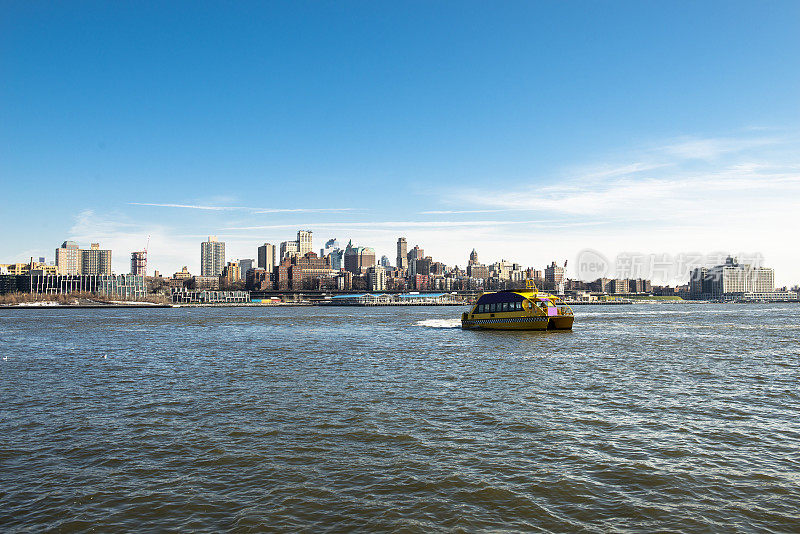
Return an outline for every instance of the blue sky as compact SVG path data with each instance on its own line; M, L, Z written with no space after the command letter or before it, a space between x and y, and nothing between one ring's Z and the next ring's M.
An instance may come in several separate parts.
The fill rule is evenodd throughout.
M213 233L228 243L228 258L254 257L257 244L291 239L298 228L312 228L317 246L331 236L369 246L393 259L395 237L403 235L438 259L463 266L473 246L485 261L503 258L533 265L574 258L582 249L593 248L612 258L617 253L762 253L780 283L800 283L800 263L796 235L800 199L800 2L696 2L496 3L476 2L98 3L4 2L0 8L0 182L3 192L0 263L47 256L66 238L113 248L115 270L126 272L128 255L152 235L150 268L170 273L185 265L198 270L200 240Z

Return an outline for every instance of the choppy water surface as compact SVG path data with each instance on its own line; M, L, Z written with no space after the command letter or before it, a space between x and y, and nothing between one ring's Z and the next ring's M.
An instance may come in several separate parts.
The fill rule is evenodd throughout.
M4 531L78 530L307 531L389 530L426 531L479 530L606 531L699 530L800 531L800 305L661 304L578 308L574 332L479 332L456 329L460 308L276 308L64 310L0 310L0 422L0 525Z

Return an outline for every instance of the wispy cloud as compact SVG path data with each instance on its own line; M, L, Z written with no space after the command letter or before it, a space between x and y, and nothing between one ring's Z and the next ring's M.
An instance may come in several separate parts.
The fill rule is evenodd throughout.
M447 214L471 214L494 213L509 211L505 209L476 209L474 210L436 210L422 211L418 213L423 214L434 214L438 215Z
M320 213L343 212L355 211L353 208L264 208L240 206L224 206L191 204L167 203L146 203L132 202L128 205L155 207L189 209L209 211L239 211L250 212L254 214L283 213Z
M601 222L556 222L548 220L474 220L472 221L382 221L360 222L319 222L312 224L315 229L344 229L367 228L382 228L402 230L416 228L438 228L471 227L493 228L500 226L516 226L520 225L527 226L536 225L537 228L561 228L602 224ZM226 231L244 231L267 230L297 228L297 224L280 224L278 225L268 225L229 227L222 229Z
M781 138L769 137L751 137L737 138L733 137L699 138L685 137L663 145L657 151L682 159L697 160L714 160L726 155L777 144L781 142Z
M254 257L257 244L292 239L298 227L313 229L316 244L334 236L376 248L376 253L393 257L398 235L425 248L426 252L447 263L463 265L471 248L477 248L483 261L490 262L502 258L536 266L574 258L583 248L593 247L612 259L619 252L749 251L762 253L782 284L800 281L800 257L781 229L795 228L800 210L800 143L788 139L764 138L733 140L726 138L703 139L686 137L667 141L659 145L624 151L626 158L616 156L581 167L567 166L548 175L547 185L506 191L496 188L450 188L441 195L440 205L414 215L385 215L385 220L375 220L377 209L367 216L351 208L277 208L236 206L237 199L205 199L190 203L133 203L137 206L197 210L197 217L182 217L170 227L157 225L153 219L87 210L78 215L70 235L85 244L97 240L113 249L116 270L125 272L128 251L141 249L148 234L152 234L151 266L169 272L187 263L194 273L199 257L199 244L210 232L225 240L229 258ZM299 225L287 218L259 216L267 214L308 214ZM326 212L344 212L348 215L314 216ZM213 222L213 211L227 214Z

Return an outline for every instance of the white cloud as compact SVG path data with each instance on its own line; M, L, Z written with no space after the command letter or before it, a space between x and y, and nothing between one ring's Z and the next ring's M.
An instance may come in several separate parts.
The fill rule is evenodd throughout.
M529 210L539 218L551 217L598 224L580 228L550 229L539 241L552 251L562 251L568 242L574 253L585 247L596 248L611 256L624 251L649 249L654 252L684 252L688 250L748 250L762 253L768 264L776 268L776 279L785 283L800 282L800 260L796 246L787 240L786 232L800 225L800 159L795 142L772 138L725 139L690 139L635 153L633 162L620 164L599 163L595 168L584 168L578 173L567 169L555 185L503 192L478 188L449 191L443 201L465 206L464 210Z
M129 252L143 248L147 235L152 234L149 266L168 274L186 264L195 273L199 264L199 244L210 232L226 242L228 259L255 257L258 244L292 239L298 227L313 229L317 248L330 237L371 247L394 260L396 238L402 235L438 260L463 266L472 247L477 249L483 262L491 262L502 258L541 268L551 261L573 260L580 251L591 246L611 258L620 252L667 253L720 251L762 253L781 284L800 282L800 261L794 237L788 234L800 223L800 158L796 143L782 140L745 139L740 142L686 138L631 152L629 160L600 162L593 166L566 167L548 179L550 185L505 191L494 188L450 188L441 195L440 205L404 220L363 213L349 208L257 208L230 205L236 200L212 199L191 204L141 203L135 205L199 210L196 217L182 217L169 225L118 213L80 212L70 234L84 246L96 241L114 250L114 268L119 272L127 272ZM302 223L265 222L261 214L305 213ZM321 220L317 213L344 212L349 220ZM209 219L212 212L225 212L215 223Z
M255 214L282 213L316 213L343 212L354 211L353 208L262 208L239 206L223 206L211 205L189 204L167 203L144 203L132 202L128 205L155 207L175 208L201 210L208 211L242 211L251 212Z

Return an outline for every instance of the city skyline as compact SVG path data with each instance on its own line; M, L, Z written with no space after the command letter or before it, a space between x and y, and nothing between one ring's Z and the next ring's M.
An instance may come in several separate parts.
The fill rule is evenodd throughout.
M0 126L0 175L11 202L3 208L9 230L0 245L2 262L25 261L51 252L61 241L100 242L113 251L113 270L126 273L131 252L143 249L149 234L148 271L200 270L196 243L214 234L227 243L229 258L253 258L260 243L281 244L299 228L374 248L378 256L396 257L396 235L423 245L446 263L465 267L468 251L477 247L483 256L544 267L554 258L571 261L588 247L611 257L621 253L760 253L776 271L776 285L794 285L800 278L800 251L776 229L796 227L800 180L800 67L797 3L778 3L771 11L749 3L585 6L577 12L563 6L512 4L502 11L481 10L477 4L442 4L422 10L397 5L381 12L320 5L313 13L279 4L269 8L245 3L226 9L187 9L185 4L108 8L99 3L78 14L65 5L39 11L35 5L11 4L0 24L3 49L15 51L0 57L8 82L0 90L6 108Z
M270 274L295 263L306 269L318 269L332 275L336 270L365 274L367 267L375 266L404 272L411 280L416 274L416 260L426 261L425 274L435 274L431 268L435 265L447 270L435 273L440 278L456 273L469 278L520 281L523 273L525 278L544 281L557 285L563 281L600 283L603 292L607 281L614 287L615 282L627 283L638 281L673 289L689 288L700 272L707 273L738 260L738 256L720 252L706 255L692 254L669 255L625 254L609 260L593 249L585 249L577 257L578 268L573 272L567 270L568 259L562 264L552 260L549 265L527 265L501 258L491 258L486 263L480 262L477 250L473 248L465 265L449 264L430 254L417 244L409 249L405 236L397 237L397 264L393 266L386 255L377 255L373 247L354 245L350 238L346 246L340 246L337 238L326 239L324 249L315 249L312 229L299 229L296 240L283 241L284 255L277 255L277 246L266 242L257 246L255 258L225 256L226 243L211 235L200 243L200 278L227 278L230 282L247 280L250 269L257 269ZM7 265L12 274L20 269L54 269L50 274L72 275L79 274L129 274L124 271L112 271L110 264L111 250L100 250L99 244L93 242L89 250L79 248L79 242L65 241L56 251L56 260L47 262L44 256ZM170 278L170 272L156 269L152 272L147 271L146 252L134 251L131 255L130 274ZM761 254L745 254L740 263L747 268L770 273L769 287L777 287L773 268L766 265ZM174 274L181 279L188 277L192 271L185 265ZM58 256L60 252L74 252L76 256L82 256L82 263L64 255ZM103 267L92 266L92 253L96 254L95 265L102 256ZM362 250L369 258L362 270ZM800 284L783 284L787 288L798 288ZM235 276L229 272L230 267L236 270ZM299 245L304 242L302 254ZM401 257L406 265L401 267Z

